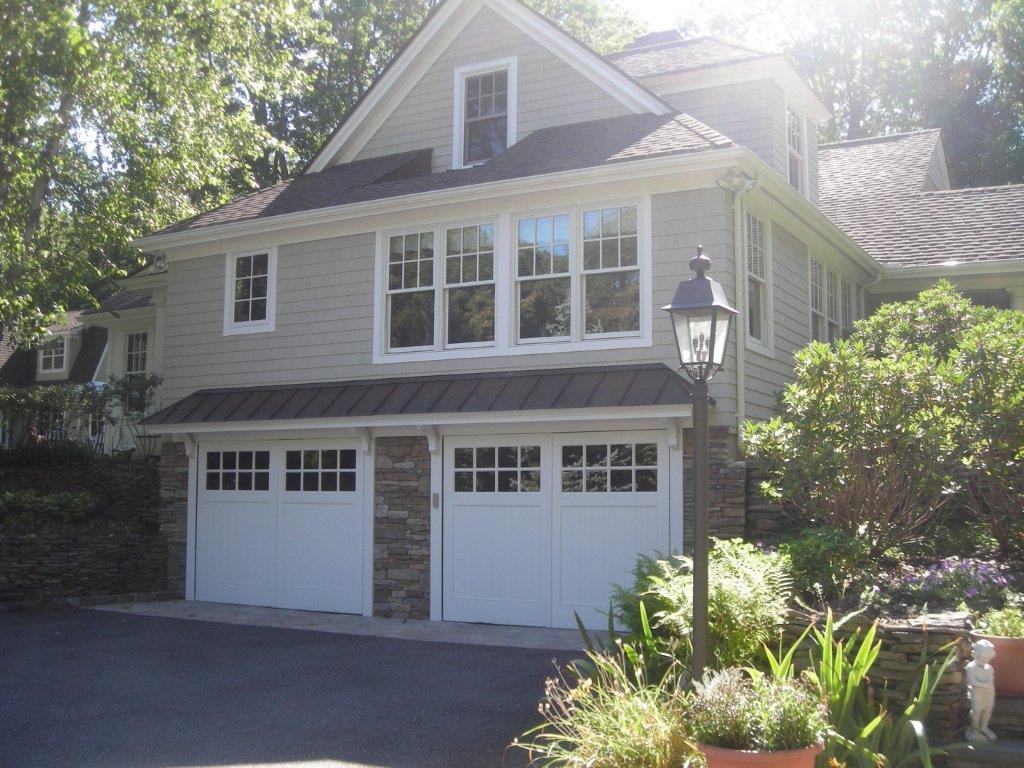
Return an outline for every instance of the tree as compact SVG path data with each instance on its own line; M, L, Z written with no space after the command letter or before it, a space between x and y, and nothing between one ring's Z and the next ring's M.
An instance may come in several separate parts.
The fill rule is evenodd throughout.
M253 185L241 159L258 154L273 138L252 119L248 105L257 99L302 90L304 74L294 68L291 53L277 45L313 23L287 0L261 0L260 4L205 0L184 4L169 0L26 0L0 8L0 274L0 328L21 339L32 339L66 304L88 300L89 289L137 262L139 256L126 247L132 237L216 204Z
M683 23L730 37L748 38L765 47L786 51L835 115L823 128L823 140L852 139L929 127L942 127L953 182L958 185L982 185L1024 181L1024 115L1021 74L1024 69L1024 2L1020 0L850 0L828 0L824 2L756 0L726 15L698 4Z

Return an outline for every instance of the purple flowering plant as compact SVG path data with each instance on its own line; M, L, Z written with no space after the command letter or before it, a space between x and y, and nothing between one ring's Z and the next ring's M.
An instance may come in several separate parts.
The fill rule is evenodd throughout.
M901 591L905 592L915 602L926 604L933 608L955 607L965 603L972 607L989 606L1002 606L1012 586L1010 580L1000 567L988 561L970 558L949 557L920 570L908 574L904 577Z

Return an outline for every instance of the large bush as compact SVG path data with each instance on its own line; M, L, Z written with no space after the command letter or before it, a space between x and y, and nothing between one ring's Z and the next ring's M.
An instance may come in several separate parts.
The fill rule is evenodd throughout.
M828 345L813 343L796 354L794 382L782 392L779 415L769 421L744 425L744 444L749 455L763 462L771 473L764 492L780 500L805 523L835 529L866 542L873 556L916 539L937 522L943 506L959 489L985 520L1005 553L1024 554L1024 473L1024 313L974 306L945 281L911 301L886 305L870 318L857 323L851 337Z
M780 554L766 551L740 540L719 541L711 549L709 563L709 603L710 643L715 665L721 667L748 664L760 658L763 645L774 638L787 612L791 589L788 560ZM686 665L692 652L692 560L682 556L660 559L640 556L634 569L634 583L628 587L617 587L612 598L615 616L637 637L645 632L640 606L642 601L654 636L672 649L679 660Z

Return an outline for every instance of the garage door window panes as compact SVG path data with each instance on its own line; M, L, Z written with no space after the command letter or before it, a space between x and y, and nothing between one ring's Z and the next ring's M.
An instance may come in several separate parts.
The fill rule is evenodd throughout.
M285 455L285 491L290 492L351 492L356 490L356 451L352 449L335 449L325 450L309 449L307 450L288 450Z
M561 483L563 492L654 492L658 490L658 446L654 443L629 443L597 444L590 443L581 445L567 445L562 447L562 462Z
M454 454L454 490L458 492L493 492L508 493L540 491L540 446L489 446L472 448L456 448Z
M206 489L224 491L269 491L270 451L212 451L207 454L206 465Z

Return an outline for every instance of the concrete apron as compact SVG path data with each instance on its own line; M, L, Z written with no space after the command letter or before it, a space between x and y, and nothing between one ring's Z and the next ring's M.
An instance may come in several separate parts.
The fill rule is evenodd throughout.
M90 609L148 616L216 622L240 625L272 627L404 640L546 650L582 651L582 640L576 630L369 617L353 615L191 601L176 600L172 601L123 603L96 606Z

